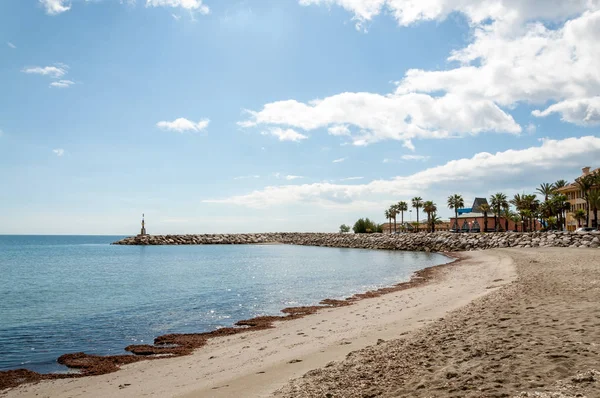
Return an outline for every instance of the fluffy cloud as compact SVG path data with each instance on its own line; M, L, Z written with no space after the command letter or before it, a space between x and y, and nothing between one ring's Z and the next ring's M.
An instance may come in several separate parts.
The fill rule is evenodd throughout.
M22 70L23 73L32 74L36 74L46 76L53 78L60 78L67 74L68 66L64 65L55 65L57 66L35 67L29 67Z
M323 183L296 185L271 186L246 194L222 199L206 200L207 203L219 203L261 208L302 203L327 207L358 205L373 197L406 198L417 194L435 199L440 204L449 193L474 189L485 192L507 186L514 186L517 181L520 185L529 183L532 188L540 183L540 178L563 179L565 168L579 166L594 159L600 158L600 138L592 136L559 140L544 139L539 146L518 150L510 150L493 154L485 152L475 154L472 158L455 160L440 166L429 168L409 176L399 176L389 180L376 180L366 184L351 185Z
M71 4L69 0L39 0L39 1L45 9L48 15L57 15L67 11L71 9Z
M200 132L206 129L210 123L210 119L205 119L200 121L196 123L184 118L179 118L171 122L167 121L161 121L156 124L159 128L170 131L173 131L181 133L190 131L193 132Z
M537 110L533 112L533 115L537 117L544 117L554 113L559 113L563 121L564 121L584 126L600 125L600 96L589 98L574 99L562 101L551 106L542 111Z
M459 12L465 14L472 24L480 24L490 20L512 26L532 19L560 20L583 12L591 7L597 7L600 2L596 0L538 0L396 0L299 0L299 4L306 6L311 5L336 5L342 7L353 14L353 18L357 23L358 29L386 10L395 18L400 25L407 26L420 21L440 20L445 19L451 12Z
M61 157L63 156L65 151L61 148L56 148L58 149L53 149L52 152L57 155L55 156Z
M12 44L14 43L8 42L7 43L7 44L10 48L15 49L17 48L16 45Z
M308 136L302 134L292 129L284 129L278 127L274 128L270 128L269 130L261 132L262 135L271 135L277 137L281 141L286 141L299 142L303 140L308 139Z
M516 134L521 133L521 127L506 113L490 100L483 100L466 102L451 94L438 97L415 93L403 95L383 95L368 93L343 93L320 100L303 103L293 100L281 101L268 104L259 112L248 111L250 118L240 123L241 127L250 127L262 125L286 125L308 131L334 125L334 131L339 132L342 125L354 125L359 129L350 135L353 145L362 146L388 139L403 141L407 147L413 149L412 138L445 138L479 134L484 131L505 132Z
M59 80L51 83L50 82L50 87L59 88L67 88L70 86L76 84L72 81L68 80Z
M384 95L375 93L343 93L305 103L290 99L266 104L260 111L249 111L249 118L239 123L243 127L268 126L290 127L307 131L326 129L328 133L360 146L386 140L397 140L413 151L415 139L438 139L474 135L488 132L519 134L523 131L509 112L522 103L545 105L550 101L556 103L543 110L538 110L532 115L541 117L558 112L564 121L585 126L599 124L600 70L597 65L600 54L600 0L550 0L542 2L534 0L300 0L301 5L337 5L349 10L359 23L370 21L385 10L390 11L402 26L423 20L439 20L456 11L466 15L472 26L473 40L471 44L450 54L448 61L460 64L452 69L435 71L412 69L406 72L393 93ZM535 20L556 22L545 25Z
M192 11L197 11L203 14L209 14L210 10L209 7L203 4L203 0L146 0L146 7L168 7L177 8L177 7Z

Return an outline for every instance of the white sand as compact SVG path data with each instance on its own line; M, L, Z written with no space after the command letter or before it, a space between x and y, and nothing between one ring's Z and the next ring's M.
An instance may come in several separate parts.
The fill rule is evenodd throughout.
M190 356L137 363L125 366L118 372L106 375L76 379L48 381L32 385L24 385L5 393L7 397L126 397L152 395L159 396L213 397L268 396L294 378L301 376L310 370L326 366L330 361L342 361L350 352L377 344L379 339L387 340L401 337L443 317L448 313L515 280L516 272L512 258L503 251L463 252L464 260L439 272L434 281L418 287L360 301L351 306L325 310L301 319L277 323L274 329L211 339L208 344Z

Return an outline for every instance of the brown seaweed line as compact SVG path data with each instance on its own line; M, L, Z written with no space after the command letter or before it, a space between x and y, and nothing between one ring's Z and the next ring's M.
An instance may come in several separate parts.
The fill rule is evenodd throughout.
M443 253L457 261L426 268L415 272L409 281L396 284L392 286L356 294L343 300L325 299L315 306L288 307L280 311L287 315L279 316L261 316L236 322L234 327L225 327L210 332L183 334L170 334L159 336L154 339L154 345L129 345L124 349L134 355L119 355L103 356L86 354L82 352L61 355L57 360L58 363L80 371L77 373L58 373L43 374L25 369L0 371L0 391L17 387L22 384L39 382L45 380L67 379L101 375L118 371L120 366L141 361L177 357L191 354L194 350L202 347L212 338L274 328L274 322L285 321L302 318L323 309L333 308L351 305L363 299L373 298L422 285L433 279L438 271L450 265L454 265L463 258L455 253Z

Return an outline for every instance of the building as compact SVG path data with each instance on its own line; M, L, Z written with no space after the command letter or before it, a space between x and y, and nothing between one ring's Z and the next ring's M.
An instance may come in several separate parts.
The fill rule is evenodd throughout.
M475 198L473 205L469 208L458 209L458 220L455 216L450 218L451 229L460 232L484 232L485 224L485 216L481 209L481 205L488 204L487 200L484 198ZM490 210L487 214L487 229L485 232L504 231L506 230L506 218L503 216L499 216L495 219L492 211ZM508 231L516 231L520 230L519 225L512 220L508 218ZM535 225L536 230L540 229L540 224L536 220ZM496 219L498 223L498 229L496 229Z
M585 199L583 199L583 193L579 185L575 182L557 190L559 192L567 197L567 201L570 203L570 211L567 212L566 219L566 224L567 230L572 231L578 228L580 223L574 218L574 212L581 209L587 212L587 205ZM582 170L582 174L578 179L582 178L586 176L600 173L600 167L592 171L590 167L584 167ZM598 227L598 222L594 218L594 212L591 210L589 216L590 222L588 226L593 227ZM581 221L581 225L585 227L585 220ZM595 185L593 188L600 189L600 185Z
M416 222L404 222L404 226L399 220L396 224L396 232L416 232L415 228L417 226ZM440 222L435 224L435 231L450 231L450 220L441 220ZM427 222L426 214L424 220L419 219L418 230L420 232L428 232L430 228ZM386 223L382 224L383 233L389 234L390 233L394 233L394 222L390 223Z

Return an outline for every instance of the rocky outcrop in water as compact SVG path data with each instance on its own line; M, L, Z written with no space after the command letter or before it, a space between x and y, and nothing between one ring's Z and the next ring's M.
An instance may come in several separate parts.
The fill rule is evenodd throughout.
M219 244L271 244L275 243L310 246L415 251L440 252L449 252L479 250L494 248L513 247L585 247L596 248L600 247L600 233L596 232L582 234L567 232L498 233L486 233L460 234L444 232L435 233L401 234L396 235L388 234L350 234L328 233L280 233L246 234L165 235L150 235L130 237L114 243L118 245L196 245Z

